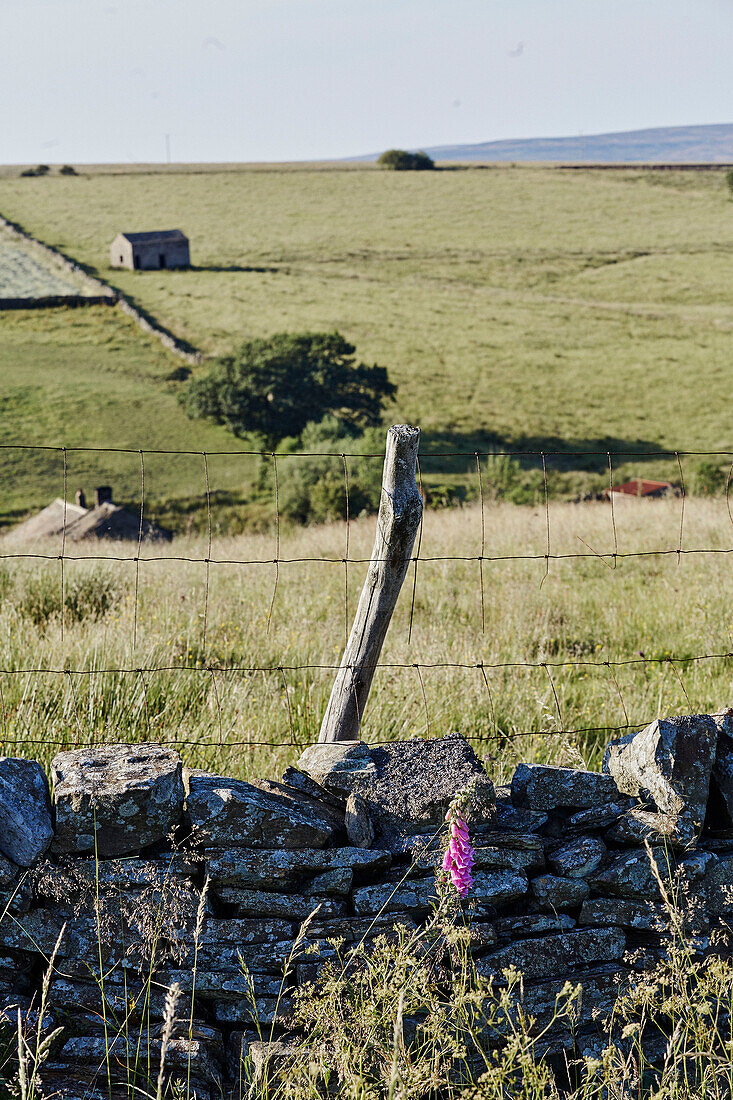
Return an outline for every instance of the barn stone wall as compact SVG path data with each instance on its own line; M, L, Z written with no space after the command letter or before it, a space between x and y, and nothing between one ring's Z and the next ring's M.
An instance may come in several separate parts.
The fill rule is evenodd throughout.
M468 819L476 854L474 890L462 905L478 970L498 979L510 964L524 971L523 1006L544 1024L551 1020L556 996L568 979L583 985L579 1024L571 1036L560 1024L547 1035L547 1051L593 1052L606 1042L606 1018L617 995L666 954L670 933L659 880L680 886L697 914L691 950L726 952L733 869L733 714L663 720L608 747L603 774L534 764L519 765L510 786L495 789L468 743L458 736L369 747L361 742L310 747L281 780L244 782L185 768L176 752L156 744L106 746L62 752L53 762L50 780L33 760L0 759L0 994L6 1019L35 1027L43 972L56 952L45 1028L61 1027L42 1075L45 1088L66 1099L128 1096L130 1065L138 1065L139 1087L149 1089L157 1074L165 994L174 981L182 990L167 1065L201 1099L239 1095L243 1053L262 1057L252 1014L284 1035L295 988L311 980L334 950L328 939L343 936L347 949L399 925L415 930L428 919L435 901L447 805L458 791L473 783ZM282 971L302 923L314 913L281 997ZM254 1011L241 963L248 967L256 1000ZM655 875L644 841L650 843L660 875Z

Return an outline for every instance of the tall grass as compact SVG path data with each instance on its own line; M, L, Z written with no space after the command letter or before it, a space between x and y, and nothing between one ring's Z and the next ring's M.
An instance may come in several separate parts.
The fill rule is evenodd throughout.
M487 502L483 515L485 560L481 577L482 514L478 506L426 514L416 584L410 568L363 721L363 736L371 741L446 733L453 728L473 738L497 780L506 779L518 759L559 760L596 766L610 730L651 720L659 714L719 710L730 705L731 657L692 658L733 652L731 547L733 531L722 497L683 501L626 501L612 512L609 504L551 504L549 510ZM177 539L169 546L144 546L138 574L131 544L66 545L67 552L84 557L63 563L66 614L62 615L60 562L9 558L3 563L0 620L0 730L9 752L35 756L47 764L58 748L90 740L181 740L185 762L238 775L274 775L316 736L371 551L374 518L351 521L347 596L344 524L282 532L279 567L274 566L275 540L265 534L213 540L211 565L205 539ZM28 593L43 592L56 610L42 615ZM31 550L58 555L59 542Z

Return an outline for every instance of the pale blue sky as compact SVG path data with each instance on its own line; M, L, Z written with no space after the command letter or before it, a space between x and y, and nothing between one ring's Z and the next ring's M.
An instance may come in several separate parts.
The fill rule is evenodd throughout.
M225 161L315 159L358 155L392 146L411 147L522 137L577 134L657 126L733 121L733 0L0 0L0 163L164 161L166 132L174 161Z

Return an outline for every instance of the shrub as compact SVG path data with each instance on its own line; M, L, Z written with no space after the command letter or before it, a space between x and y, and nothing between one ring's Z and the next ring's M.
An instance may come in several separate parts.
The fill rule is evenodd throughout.
M382 168L398 171L414 170L412 171L430 170L435 168L434 161L425 153L421 151L416 153L395 149L390 149L382 154L378 159L377 163Z
M284 441L280 452L286 454L302 452L334 452L334 454L309 454L305 457L278 461L278 496L281 516L295 523L318 523L345 518L347 513L347 495L343 453L360 452L360 457L346 459L348 479L348 513L351 518L376 511L380 497L384 442L384 432L380 429L370 429L361 435L349 430L333 416L324 419L321 423L308 426L299 438ZM379 457L365 457L371 454Z
M693 492L698 495L713 496L724 492L727 482L728 472L708 459L698 465L693 474L691 487Z
M49 173L50 169L48 165L38 165L37 167L24 170L20 173L21 177L39 177L47 175Z
M507 501L516 504L533 504L543 489L542 471L535 469L524 470L517 459L505 453L490 452L487 456L482 471L484 492L486 499Z
M733 169L726 172L725 178L728 189L731 196L733 197Z
M65 165L60 168L59 173L66 176L76 176L79 174L74 167L70 165Z

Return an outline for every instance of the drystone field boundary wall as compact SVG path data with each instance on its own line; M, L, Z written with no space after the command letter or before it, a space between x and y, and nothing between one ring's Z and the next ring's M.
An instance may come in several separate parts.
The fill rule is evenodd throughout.
M0 215L0 227L23 241L28 248L70 275L83 278L90 290L90 295L69 296L57 301L50 297L42 299L3 299L2 308L12 309L25 308L42 308L55 305L89 305L100 304L119 305L120 309L133 319L141 330L155 337L170 351L192 365L202 362L202 354L186 342L176 337L163 326L140 310L131 299L120 290L93 276L81 265L71 259L59 250L36 239L21 226Z
M243 1066L261 1065L268 1052L257 1031L255 1015L267 1036L288 1037L293 994L334 954L333 937L345 939L344 950L401 926L418 929L431 915L442 856L446 807L459 790L474 784L467 818L476 852L473 889L462 905L478 970L502 983L504 968L514 965L524 972L523 1005L544 1026L552 1019L557 995L567 980L583 984L579 1021L572 1034L560 1024L543 1037L547 1054L598 1052L607 1042L606 1019L617 996L664 956L669 944L668 920L645 841L652 847L661 880L675 881L696 914L692 950L726 952L733 870L733 713L666 719L608 746L602 773L520 764L509 787L495 789L469 744L459 735L370 747L361 741L311 746L281 780L244 782L185 768L177 753L157 744L102 746L63 752L54 759L50 780L33 760L0 759L0 891L0 993L8 1027L20 1012L24 1028L37 1027L43 973L56 952L43 1032L61 1028L41 1073L45 1090L68 1100L129 1097L131 1086L155 1092L166 993L175 982L182 990L166 1064L169 1080L183 1079L198 1100L243 1096ZM283 969L304 920L310 919L283 987Z

